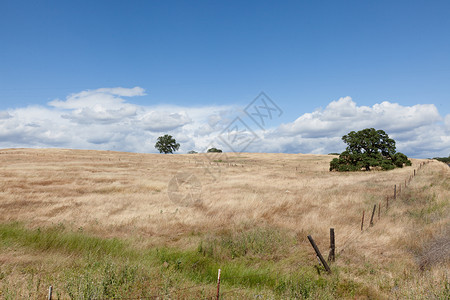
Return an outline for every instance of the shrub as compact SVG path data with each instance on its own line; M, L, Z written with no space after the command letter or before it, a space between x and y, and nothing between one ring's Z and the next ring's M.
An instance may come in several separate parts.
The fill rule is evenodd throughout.
M222 153L222 150L221 149L213 148L215 147L208 149L207 152L210 153Z

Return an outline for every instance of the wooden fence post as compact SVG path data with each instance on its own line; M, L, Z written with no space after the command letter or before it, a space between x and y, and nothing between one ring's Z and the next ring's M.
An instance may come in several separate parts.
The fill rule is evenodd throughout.
M380 212L381 208L381 202L379 202L378 211L378 220L380 220L380 216L381 210Z
M334 262L335 260L335 237L334 228L330 228L330 250L328 258L328 261Z
M386 211L389 207L389 196L386 196Z
M373 225L373 219L376 209L376 203L373 208L373 209L370 221L370 225L368 226L372 227Z
M52 289L53 289L51 285L50 284L48 295L48 300L52 300Z
M216 299L219 300L220 285L220 281L221 269L218 269L218 273L217 288L217 295Z
M416 170L414 168L414 176L416 176Z
M325 268L328 273L331 273L331 269L329 267L327 263L320 252L311 235L308 235L307 237L315 251L320 260L322 264Z
M364 214L365 212L363 209L361 224L361 231L363 231L364 218Z
M396 198L396 185L394 185L394 201Z

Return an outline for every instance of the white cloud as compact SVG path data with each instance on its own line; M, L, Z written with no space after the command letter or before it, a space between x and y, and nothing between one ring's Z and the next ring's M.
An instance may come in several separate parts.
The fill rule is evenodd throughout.
M404 106L386 101L372 106L358 106L349 96L330 103L325 109L303 114L292 123L282 124L276 131L276 135L295 138L307 152L341 152L346 145L336 139L353 130L360 130L366 128L382 129L397 141L397 149L410 155L429 156L438 153L444 153L445 149L449 149L448 136L444 132L444 127L440 124L443 120L435 106L431 104L419 104L412 106Z
M10 112L11 118L0 120L0 146L7 147L14 147L19 146L23 147L44 146L61 146L70 143L70 132L66 130L67 122L59 120L59 114L46 108L42 107L30 106L32 107L21 108Z
M101 88L94 91L95 92L106 94L110 94L125 97L141 96L146 95L144 89L140 87L128 88L117 87L115 88Z
M384 102L376 104L371 107L365 106L358 107L354 101L349 97L341 98L337 101L333 101L323 110L318 110L312 113L305 113L292 123L282 124L279 129L280 134L289 135L300 135L304 137L324 137L337 134L342 135L352 130L358 130L370 127L378 128L390 132L408 131L412 128L423 126L436 123L442 119L434 105L426 104L427 105L402 106L396 103Z
M117 109L125 106L128 107L133 106L130 104L126 104L124 99L119 97L126 97L141 96L145 95L144 91L141 87L136 87L129 89L119 87L117 88L102 88L95 90L89 90L74 94L69 95L65 101L58 100L54 100L48 103L51 106L63 109L72 109L89 108L94 109L100 107L107 109Z
M446 114L445 121L445 125L447 133L449 133L450 135L450 114L448 114L447 116Z
M73 111L69 114L64 114L60 117L65 118L81 124L87 124L98 123L109 124L120 121L126 118L136 116L136 108L132 106L127 105L117 109L107 109L101 105L97 105L93 107L86 107L77 109Z
M186 112L178 112L156 111L151 111L139 117L138 122L141 127L145 130L151 131L158 132L170 131L183 126L191 122L190 118L187 116Z
M84 91L70 95L64 100L54 100L44 107L32 106L0 112L0 147L54 147L113 150L137 152L156 152L154 145L158 136L164 133L172 134L181 145L180 152L186 152L190 150L203 151L209 146L213 145L229 151L228 145L218 138L221 133L239 114L247 124L252 124L251 120L240 113L237 107L225 106L189 107L152 105L146 106L128 103L124 97L145 96L144 90L139 87L129 89L118 87ZM409 155L417 157L447 156L450 148L450 115L441 118L436 106L428 104L419 104L411 106L404 106L386 101L369 106L359 106L349 96L329 103L325 108L301 114L296 120L265 131L252 127L258 138L249 145L247 150L254 152L325 153L342 151L345 147L340 137L350 131L373 127L384 130L397 141L397 149ZM236 150L240 148L232 145Z
M13 117L8 113L10 112L4 111L0 111L0 119L8 119Z

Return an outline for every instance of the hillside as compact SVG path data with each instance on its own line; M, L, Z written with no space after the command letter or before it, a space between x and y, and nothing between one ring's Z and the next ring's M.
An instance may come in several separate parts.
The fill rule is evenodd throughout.
M261 298L265 299L308 298L424 298L446 299L449 295L450 239L450 167L440 162L412 158L413 166L386 172L377 171L350 173L328 172L331 155L228 153L180 155L140 154L115 152L55 149L2 149L0 153L0 298L45 297L49 285L54 285L54 294L62 298L160 297L170 299L194 299L215 297L217 270L222 268L221 299ZM324 255L328 255L330 227L336 231L336 261L331 264L332 273L328 274L320 267L306 236L311 234ZM368 227L373 205L377 205L373 227ZM364 227L361 232L361 221L363 210L365 214ZM393 199L395 184L397 198Z

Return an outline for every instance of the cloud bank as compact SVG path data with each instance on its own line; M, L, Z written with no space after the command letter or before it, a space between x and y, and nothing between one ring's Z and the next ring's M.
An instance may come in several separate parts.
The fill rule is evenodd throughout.
M340 137L350 131L372 127L384 130L397 141L397 149L412 157L448 156L450 151L450 115L442 117L435 106L431 104L419 104L412 106L404 106L386 101L369 106L359 106L348 96L329 103L325 108L302 114L293 122L280 124L269 128L262 129L254 125L248 115L243 114L238 107L226 106L186 107L164 105L142 106L127 102L126 98L144 96L145 92L141 87L127 88L118 87L84 91L67 96L64 100L57 99L50 102L45 106L31 106L4 111L0 111L0 148L38 147L52 147L125 151L148 153L157 153L154 145L158 136L167 133L173 135L181 145L180 152L185 153L190 150L203 151L212 146L219 147L227 151L244 149L251 152L321 153L340 152L346 147ZM234 147L237 143L239 135L251 138L248 144L244 139L238 148Z

